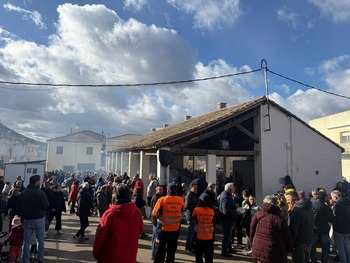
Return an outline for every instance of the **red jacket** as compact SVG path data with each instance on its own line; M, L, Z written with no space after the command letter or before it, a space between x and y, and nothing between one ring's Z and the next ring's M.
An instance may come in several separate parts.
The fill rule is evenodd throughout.
M22 224L18 224L20 225L14 226L12 227L10 231L9 236L2 242L7 245L8 244L11 246L21 246L23 245L24 233L24 228Z
M252 255L253 259L263 262L276 263L287 263L287 253L292 251L292 238L286 219L280 215L280 208L271 204L263 203L261 206L262 210L255 213L250 224L250 237L252 244Z
M77 197L79 190L79 185L77 184L72 184L70 193L69 194L69 201L71 202L75 202L77 201Z
M99 263L118 263L120 262L135 263L137 254L138 244L138 240L141 233L143 233L143 222L141 214L139 210L133 202L119 205L111 205L107 211L103 214L96 232L93 249L93 255Z

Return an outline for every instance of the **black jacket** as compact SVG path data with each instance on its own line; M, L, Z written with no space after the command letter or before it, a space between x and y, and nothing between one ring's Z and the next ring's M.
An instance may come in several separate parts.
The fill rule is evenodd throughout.
M77 200L78 200L78 202L77 215L83 217L88 217L93 209L93 199L88 189L84 188L80 189Z
M58 212L66 212L66 207L63 194L62 192L54 192L53 190L52 195L52 203L53 201L52 208L53 208Z
M333 226L333 230L336 232L343 234L349 234L350 232L350 225L349 221L350 217L350 198L346 196L346 198L341 199L334 205L333 210L334 208L335 221Z
M310 200L303 198L295 203L293 209L290 213L290 223L289 227L292 235L294 247L301 245L311 246L313 242L313 235L315 222L314 215L312 209L312 204Z
M19 207L22 220L25 219L38 219L43 217L46 215L46 211L49 207L49 203L47 198L44 192L40 190L37 186L29 184L25 190L20 194L19 201Z
M312 207L315 219L314 233L319 234L328 234L329 232L329 223L333 223L334 222L334 218L332 209L319 199L317 199L312 203Z

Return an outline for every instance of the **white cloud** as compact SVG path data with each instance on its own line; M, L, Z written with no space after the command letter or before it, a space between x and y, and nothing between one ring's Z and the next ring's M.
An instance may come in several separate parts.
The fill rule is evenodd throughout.
M337 1L331 0L308 0L312 3L319 8L322 14L331 18L334 23L344 23L350 21L350 1L346 0L335 0Z
M192 14L194 17L194 27L202 29L213 30L220 28L227 25L230 26L235 23L242 13L240 6L240 0L190 0L192 1L184 0L167 0L168 3L172 5L179 10L188 14Z
M143 6L147 4L148 0L125 0L124 3L124 7L128 9L132 9L136 11L138 11L143 8Z
M30 20L41 29L45 29L46 27L45 23L43 23L41 14L37 11L34 10L34 11L27 10L17 6L13 5L9 3L7 3L3 5L4 8L9 11L14 11L22 14L23 18L26 20Z
M310 89L306 90L298 90L293 94L285 99L277 93L271 94L271 99L278 103L299 117L306 122L312 119L342 111L349 110L349 99L336 96L314 89ZM345 96L350 97L350 92L348 87L350 86L350 56L340 56L322 62L319 66L319 72L326 83L326 87L316 87L325 91Z
M285 8L281 8L276 11L277 17L280 20L285 22L291 26L295 29L297 28L300 23L300 16L296 13L289 10L288 8L284 7Z

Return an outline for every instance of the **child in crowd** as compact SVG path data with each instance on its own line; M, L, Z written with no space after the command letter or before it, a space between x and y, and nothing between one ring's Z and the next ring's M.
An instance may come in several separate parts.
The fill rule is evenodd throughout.
M24 233L24 228L22 224L19 216L15 215L13 219L12 224L13 225L11 229L8 237L4 240L3 244L5 247L8 243L10 245L9 254L9 262L19 262L19 260L21 256L21 251L23 243Z

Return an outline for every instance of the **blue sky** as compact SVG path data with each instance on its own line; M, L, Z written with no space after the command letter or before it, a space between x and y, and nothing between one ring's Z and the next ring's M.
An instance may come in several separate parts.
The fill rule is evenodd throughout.
M266 59L268 68L273 71L321 89L350 97L350 33L350 2L346 0L269 1L215 0L169 0L71 1L22 0L18 1L0 1L0 81L42 83L97 84L149 83L210 77L258 69L262 59ZM217 102L227 102L228 106L265 95L265 88L263 71L252 74L202 82L173 85L130 87L70 87L58 88L0 84L0 118L2 123L22 134L42 141L69 133L72 127L106 133L112 136L128 133L147 133L153 128L161 128L165 123L172 124L183 120L185 115L197 116L215 110ZM270 98L306 121L329 114L349 110L349 100L333 96L305 87L268 73Z

